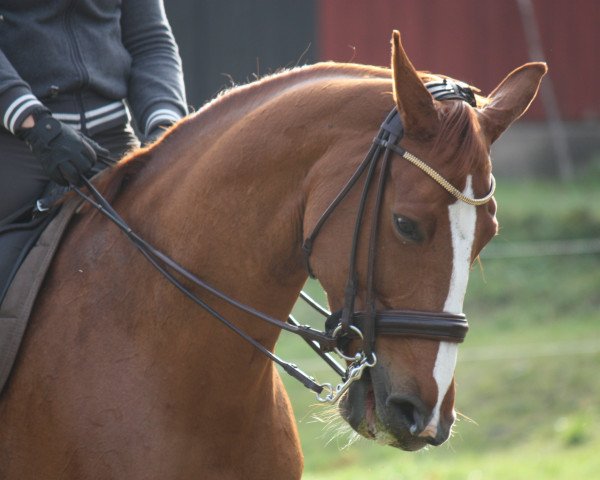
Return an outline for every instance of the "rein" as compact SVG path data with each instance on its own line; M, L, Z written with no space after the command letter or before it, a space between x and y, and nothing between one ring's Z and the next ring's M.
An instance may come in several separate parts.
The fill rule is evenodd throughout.
M495 185L493 178L490 193L481 199L467 198L430 167L397 145L404 131L400 116L395 107L386 118L368 153L346 184L323 213L302 246L309 275L315 279L309 260L315 239L332 213L366 171L367 173L356 219L350 257L350 265L343 310L333 313L328 312L302 291L299 296L322 316L326 317L326 331L319 331L307 325L301 325L290 315L286 322L270 316L232 298L195 275L135 233L87 178L81 177L89 192L89 196L75 186L70 186L83 200L95 208L121 230L155 269L187 297L282 368L287 373L315 393L320 402L335 403L355 380L360 379L365 369L375 366L377 359L373 348L376 335L398 335L459 343L463 341L469 327L465 315L440 312L401 311L375 311L374 271L378 218L390 159L392 152L399 154L421 169L460 200L475 205L483 205L493 196ZM238 309L278 328L300 336L343 379L335 388L329 383L320 383L293 364L280 358L223 316L181 282L184 279ZM370 234L368 257L366 312L355 312L354 307L357 291L356 261L359 237L368 195L379 162L382 158L377 187ZM344 351L351 339L361 339L362 347L352 357ZM333 350L348 362L345 369L329 354ZM109 165L115 162L108 158L99 159Z
M237 301L194 275L171 258L151 245L132 230L88 179L82 177L85 184L91 193L91 198L75 186L70 186L80 197L100 212L118 227L129 239L150 263L155 268L172 284L191 300L209 313L228 328L251 344L270 359L279 365L290 375L318 394L323 391L323 387L302 371L294 364L284 361L223 316L185 286L174 274L178 275L231 305L268 323L281 329L298 335L321 351L334 348L336 343L334 338L307 325L300 325L292 319L287 323L263 313L247 305ZM339 369L338 373L345 371L332 359ZM303 297L309 297L303 293Z

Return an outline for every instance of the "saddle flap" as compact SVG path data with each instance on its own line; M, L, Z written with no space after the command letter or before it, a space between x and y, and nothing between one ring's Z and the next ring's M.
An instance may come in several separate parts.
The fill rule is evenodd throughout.
M0 307L0 392L2 391L14 364L33 306L48 269L65 230L71 218L80 204L79 199L73 199L62 207L59 213L51 220L21 264L6 292L5 296Z

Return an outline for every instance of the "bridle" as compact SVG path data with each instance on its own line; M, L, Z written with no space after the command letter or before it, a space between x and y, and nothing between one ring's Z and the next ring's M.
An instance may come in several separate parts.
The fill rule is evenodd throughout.
M404 336L458 343L463 341L468 330L468 323L464 314L454 314L442 312L386 310L377 311L375 307L374 285L375 257L377 238L378 220L392 151L419 168L459 200L475 206L486 204L493 196L495 189L495 181L493 177L489 193L483 198L469 198L451 184L440 174L424 162L398 145L404 134L404 129L399 112L394 108L387 116L374 140L370 150L353 175L323 213L303 243L303 249L306 267L311 277L316 278L310 264L310 258L315 240L333 212L366 172L362 193L360 197L351 246L348 272L342 309L329 316L326 321L326 331L346 344L349 339L358 337L362 343L358 353L351 357L346 355L338 347L337 352L345 359L358 365L363 364L374 366L377 360L374 350L375 338L381 335ZM370 226L365 287L365 310L357 313L354 308L358 289L357 268L357 250L368 196L378 167L379 171ZM436 91L439 99L460 99L475 107L475 97L470 89L448 80L441 82L431 82L425 85L430 92Z
M351 248L348 278L346 284L343 309L332 314L303 292L299 296L326 319L324 332L299 324L291 315L286 322L267 315L230 297L190 272L135 233L87 178L81 177L91 194L87 195L74 185L70 186L78 195L112 221L133 243L147 260L170 282L186 296L281 367L287 373L315 392L319 401L335 403L355 380L360 379L364 369L375 366L377 359L374 350L375 337L379 335L403 336L459 343L463 341L468 330L466 315L435 312L390 310L376 311L374 293L374 274L378 219L391 156L396 153L422 170L457 198L472 205L483 205L492 198L496 186L492 176L491 190L485 197L478 199L466 197L433 169L398 145L404 133L401 118L395 107L383 123L369 151L352 176L321 216L304 242L302 248L309 274L314 277L310 264L310 257L315 240L333 212L366 172L366 176L358 208ZM223 316L182 282L185 280L238 309L279 328L302 337L321 358L343 379L335 388L330 384L320 384L293 364L280 358ZM356 265L358 244L368 197L378 166L379 170L370 232L367 264L365 312L354 312L358 288ZM433 87L442 91L445 99L460 99L473 105L474 97L471 90L448 80L426 84L431 93ZM350 340L359 340L361 345L351 357L345 349ZM345 369L329 354L334 350L349 363ZM112 163L112 159L102 158L105 163Z

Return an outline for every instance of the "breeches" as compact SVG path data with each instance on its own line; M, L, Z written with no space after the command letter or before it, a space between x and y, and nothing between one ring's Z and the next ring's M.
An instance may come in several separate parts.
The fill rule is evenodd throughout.
M35 201L42 196L49 182L48 178L39 162L22 141L8 132L0 129L0 225L2 224L2 220L29 204L33 205ZM100 132L91 138L97 143L108 150L113 158L119 159L128 151L140 145L130 125L122 125Z

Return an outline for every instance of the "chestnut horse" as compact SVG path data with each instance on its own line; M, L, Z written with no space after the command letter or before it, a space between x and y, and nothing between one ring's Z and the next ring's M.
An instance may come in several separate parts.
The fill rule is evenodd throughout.
M0 399L0 477L8 479L295 479L301 476L303 458L290 404L274 364L183 296L148 264L118 229L90 207L77 214L55 258L38 299L13 374ZM422 82L441 77L416 73L394 32L392 70L361 65L326 63L286 71L229 91L171 129L159 143L133 154L99 178L98 187L109 195L115 209L142 236L230 296L278 319L286 319L308 275L300 245L360 163L384 117L395 105L406 130L401 146L427 163L468 197L482 197L491 190L490 144L531 104L546 69L545 64L529 63L512 72L487 98L478 96L476 108L460 100L435 101ZM421 170L393 152L378 218L366 212L364 222L379 221L374 291L378 308L461 313L470 264L496 232L495 201L474 207L451 195ZM447 439L454 419L454 372L457 347L455 343L399 336L379 336L374 344L378 363L355 382L340 402L340 413L360 434L409 451ZM350 245L360 192L353 188L320 230L309 263L327 293L330 307L336 311L343 303ZM280 330L201 292L203 299L270 350L274 349ZM357 251L358 309L363 301L367 244L361 239Z

